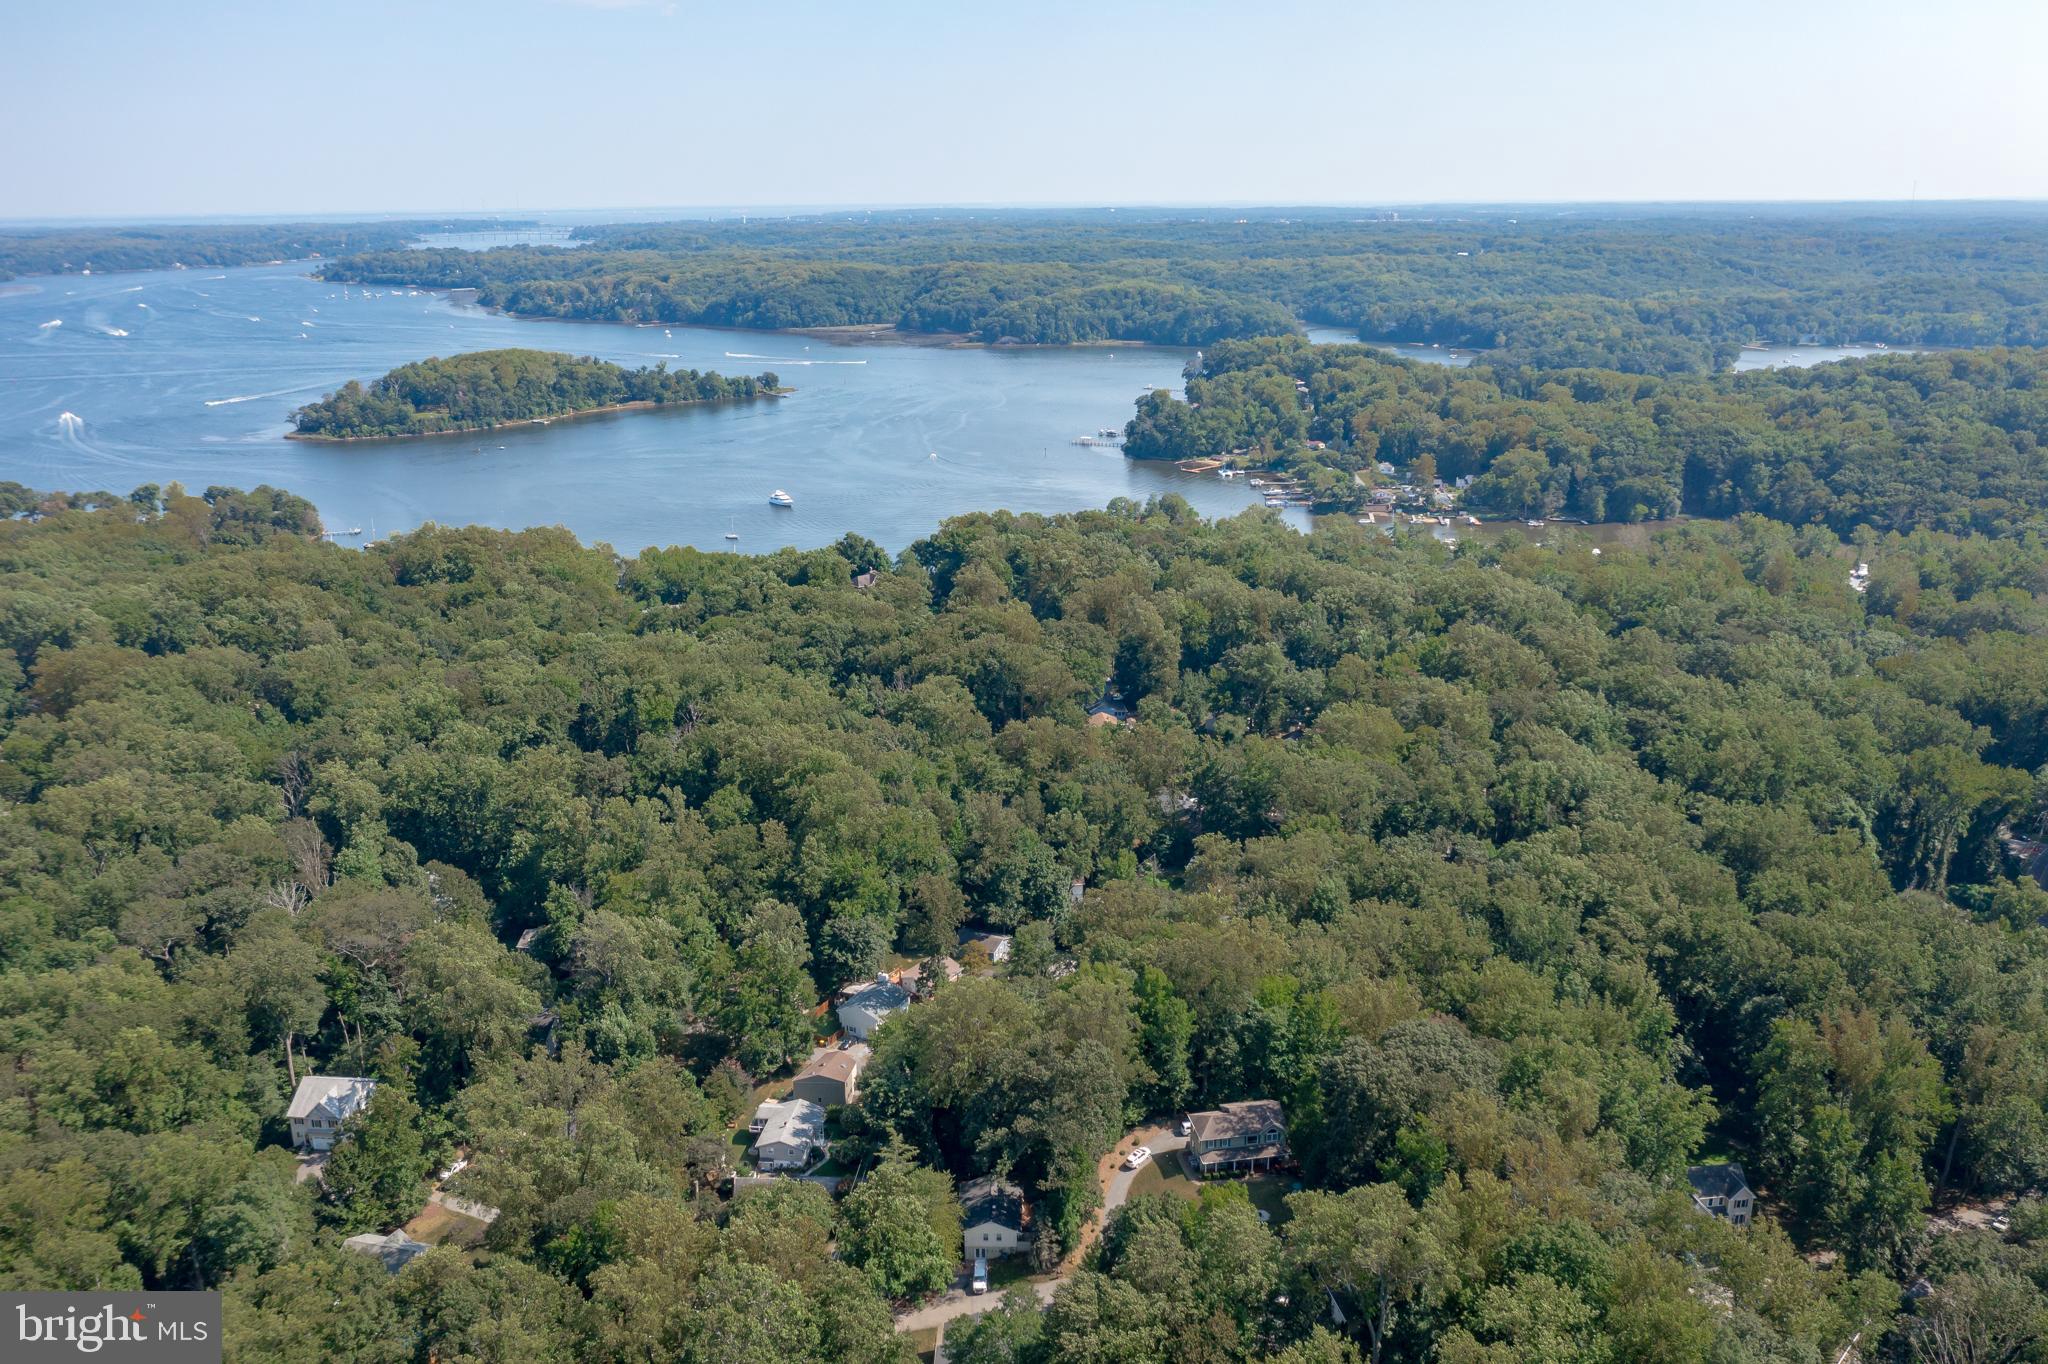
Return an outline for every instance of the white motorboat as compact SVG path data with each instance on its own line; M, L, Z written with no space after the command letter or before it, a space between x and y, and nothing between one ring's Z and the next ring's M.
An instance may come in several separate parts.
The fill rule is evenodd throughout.
M776 489L768 496L768 503L772 506L784 508L793 508L794 503L792 496L782 489Z

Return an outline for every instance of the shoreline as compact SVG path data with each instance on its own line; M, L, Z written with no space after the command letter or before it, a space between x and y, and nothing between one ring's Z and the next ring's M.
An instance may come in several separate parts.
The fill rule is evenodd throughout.
M906 332L892 323L838 324L810 327L757 328L706 322L668 321L623 321L612 319L519 313L498 305L485 305L476 300L477 286L447 286L331 278L311 272L306 278L347 287L392 289L415 288L447 298L451 302L517 321L612 326L638 330L680 328L769 337L803 337L838 345L906 346L912 348L1053 351L1116 348L1193 352L1203 348L1195 345L1171 345L1140 340L1103 339L1060 343L973 340L964 332Z
M788 396L797 390L786 387L759 393L753 398L736 397L665 403L645 399L578 410L541 418L525 418L482 426L452 427L443 430L343 436L291 431L284 434L284 440L326 444L371 443L473 436L595 416L644 411L681 410Z

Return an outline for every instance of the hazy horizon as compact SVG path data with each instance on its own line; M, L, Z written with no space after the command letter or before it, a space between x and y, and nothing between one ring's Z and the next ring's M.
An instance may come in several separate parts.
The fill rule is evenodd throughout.
M962 11L917 0L856 11L798 0L773 12L624 0L518 0L415 8L374 0L342 14L282 12L241 0L209 7L207 25L135 0L85 0L14 16L0 82L0 219L22 221L827 211L862 208L1200 207L2009 202L2048 200L2047 88L2032 68L2048 41L2048 6L2000 0L1936 8L1900 0L1775 6L1756 0L1666 14L1616 0L1579 0L1543 9L1479 0L1449 10L1294 0L1259 6L1053 3L1029 11Z

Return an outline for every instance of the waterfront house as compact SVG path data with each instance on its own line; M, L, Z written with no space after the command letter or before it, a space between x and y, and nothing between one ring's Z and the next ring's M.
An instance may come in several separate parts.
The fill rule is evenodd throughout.
M296 1147L318 1151L330 1151L339 1136L343 1122L367 1103L376 1086L376 1081L365 1077L311 1075L299 1081L287 1112L292 1144Z
M994 1258L1029 1249L1033 1238L1027 1228L1027 1210L1021 1189L992 1175L962 1183L957 1191L963 1210L963 1259L971 1260L978 1254Z
M1752 1217L1754 1198L1740 1163L1725 1162L1691 1166L1687 1172L1694 1209L1709 1215L1724 1218L1737 1227L1746 1226Z
M851 1104L857 1101L859 1076L872 1052L864 1043L847 1048L822 1051L813 1057L797 1074L792 1086L790 1097L809 1101L826 1108Z
M1288 1159L1283 1105L1271 1099L1226 1104L1217 1110L1190 1113L1190 1131L1185 1160L1198 1178L1227 1173L1250 1173L1272 1168Z
M911 1002L911 994L886 976L880 976L873 982L860 987L844 997L836 1009L841 1028L855 1039L866 1041L887 1016L908 1007Z
M805 1169L824 1146L825 1113L823 1107L810 1100L792 1098L762 1104L750 1129L757 1133L751 1151L756 1168L763 1172Z

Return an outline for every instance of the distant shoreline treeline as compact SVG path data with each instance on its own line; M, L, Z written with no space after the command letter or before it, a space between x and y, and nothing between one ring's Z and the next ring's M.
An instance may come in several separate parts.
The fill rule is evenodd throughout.
M448 230L449 223L435 220L367 223L294 223L227 225L156 225L0 230L0 280L31 274L105 273L185 267L226 267L372 251L398 250L425 234ZM531 226L523 222L491 222L489 228L511 228Z
M669 370L665 363L631 370L602 360L527 349L500 349L425 360L401 366L366 386L356 380L292 413L296 439L343 440L388 439L489 430L513 423L587 415L598 412L773 396L782 391L776 374L727 377L711 371Z
M587 247L368 252L329 263L332 280L476 289L480 302L520 316L781 330L860 325L966 336L985 343L1145 342L1193 347L1296 330L1297 319L1357 329L1365 336L1487 350L1504 363L1664 374L1722 371L1746 342L1877 341L1895 345L1983 346L2048 344L2048 216L1956 210L1918 215L1784 210L1745 215L1701 209L1663 213L1462 212L1419 221L1318 212L1233 219L1167 214L872 215L861 219L611 225L579 229Z

